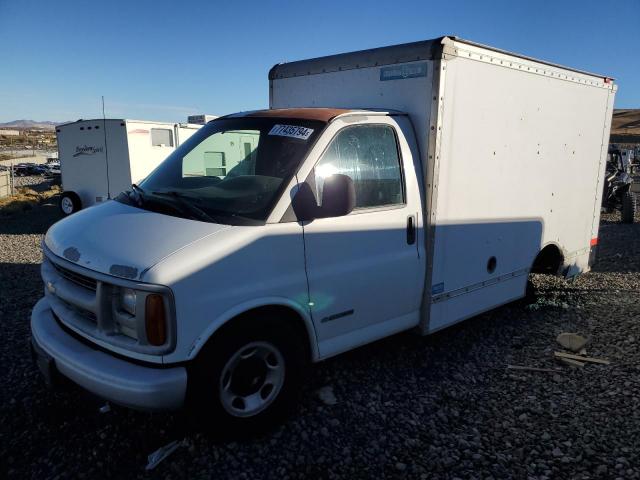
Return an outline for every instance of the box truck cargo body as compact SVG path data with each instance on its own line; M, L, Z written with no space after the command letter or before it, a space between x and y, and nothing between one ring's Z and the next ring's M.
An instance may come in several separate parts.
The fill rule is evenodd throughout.
M140 181L156 167L179 145L188 139L202 125L173 123L165 123L120 119L97 119L93 120L82 120L57 126L56 131L61 166L62 184L64 192L61 198L61 209L65 215L114 197L123 191L131 188L131 184Z
M208 123L173 153L132 192L56 223L45 235L42 273L46 295L34 308L31 319L34 353L47 378L58 372L96 394L130 407L153 409L177 408L186 404L209 425L238 432L266 426L288 412L305 361L318 361L409 328L425 335L523 296L531 271L571 277L589 270L597 247L599 215L615 86L610 78L566 68L451 37L278 65L270 71L270 110L231 114Z

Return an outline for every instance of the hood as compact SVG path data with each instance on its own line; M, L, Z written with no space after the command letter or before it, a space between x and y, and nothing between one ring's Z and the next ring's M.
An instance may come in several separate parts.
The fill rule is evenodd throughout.
M106 274L139 281L145 272L163 259L191 243L231 227L228 226L185 219L143 210L114 201L106 202L80 211L54 224L48 231L45 237L45 244L53 254L84 267Z

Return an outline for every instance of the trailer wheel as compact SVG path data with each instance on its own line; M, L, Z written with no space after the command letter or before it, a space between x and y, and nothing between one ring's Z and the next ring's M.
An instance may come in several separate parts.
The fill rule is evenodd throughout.
M284 322L268 318L253 318L251 322L240 321L218 333L198 356L189 373L189 413L196 428L205 428L210 433L223 438L243 438L269 430L282 422L295 406L299 391L299 386L306 358L302 340Z
M636 199L636 194L633 192L627 191L624 195L622 199L622 210L621 215L623 223L633 223L636 211L637 206Z
M66 216L70 215L78 211L82 208L81 203L80 197L76 193L72 191L66 191L61 194L59 205L61 212Z

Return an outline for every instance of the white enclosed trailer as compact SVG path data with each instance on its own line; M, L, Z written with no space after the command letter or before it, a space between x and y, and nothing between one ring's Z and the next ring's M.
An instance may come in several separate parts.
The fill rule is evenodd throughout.
M197 131L202 125L183 123L168 123L121 119L96 119L92 120L81 120L57 126L56 130L62 179L63 192L60 202L61 211L67 215L94 204L114 197L145 177L182 143Z
M615 89L611 78L564 67L453 37L444 38L277 65L270 72L270 108L317 107L378 108L406 112L412 120L420 150L418 168L424 184L424 209L420 220L425 226L424 245L427 262L421 324L422 332L431 332L524 295L529 271L547 269L570 277L589 270L590 253L597 244L601 198Z

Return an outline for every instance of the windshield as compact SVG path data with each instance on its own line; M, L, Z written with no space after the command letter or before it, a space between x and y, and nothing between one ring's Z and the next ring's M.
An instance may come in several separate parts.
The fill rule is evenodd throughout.
M242 224L266 221L275 203L312 145L325 126L324 122L289 118L236 117L220 119L210 122L179 147L139 185L125 195L121 195L117 200L162 213L218 223Z

